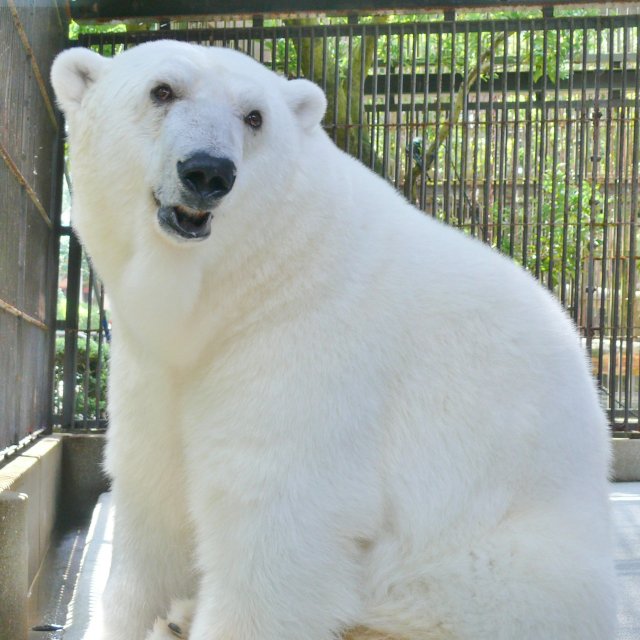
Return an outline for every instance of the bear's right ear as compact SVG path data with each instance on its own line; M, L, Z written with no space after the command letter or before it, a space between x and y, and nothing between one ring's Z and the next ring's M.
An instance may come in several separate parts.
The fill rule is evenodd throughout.
M62 111L68 115L78 110L81 105L84 96L87 90L100 76L111 61L88 49L82 48L73 48L60 53L54 61L51 70L51 82L59 105Z

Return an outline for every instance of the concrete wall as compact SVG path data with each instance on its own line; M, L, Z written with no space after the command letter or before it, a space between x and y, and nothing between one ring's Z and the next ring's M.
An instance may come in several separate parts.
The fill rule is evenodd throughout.
M640 481L640 438L613 438L613 479L617 482L635 482Z
M27 594L36 577L51 543L56 523L65 526L89 518L98 496L109 488L101 469L104 441L104 437L99 435L57 435L43 438L0 470L0 640L23 640L27 639L28 605Z
M60 494L62 462L62 438L58 436L45 437L0 470L0 640L20 640L27 637L27 592L36 575L49 546L56 519Z

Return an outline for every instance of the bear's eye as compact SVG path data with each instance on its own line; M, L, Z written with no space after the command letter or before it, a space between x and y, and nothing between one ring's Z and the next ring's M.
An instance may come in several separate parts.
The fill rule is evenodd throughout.
M171 87L167 83L162 83L152 89L151 94L156 101L163 103L169 102L174 99L175 95Z
M262 116L260 112L256 110L249 112L249 114L244 118L244 122L250 126L251 128L256 129L260 128L262 124Z

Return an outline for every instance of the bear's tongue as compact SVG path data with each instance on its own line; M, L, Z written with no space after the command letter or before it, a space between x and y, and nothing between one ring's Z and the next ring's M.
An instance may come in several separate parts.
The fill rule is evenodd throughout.
M157 213L159 222L164 229L186 239L193 240L201 240L207 238L210 234L210 227L212 215L210 212L190 210L180 206L170 207L160 206Z

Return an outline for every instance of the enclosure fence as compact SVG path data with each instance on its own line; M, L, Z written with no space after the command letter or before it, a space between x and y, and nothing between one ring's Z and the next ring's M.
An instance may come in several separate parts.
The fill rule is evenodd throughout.
M388 180L421 210L495 247L526 268L557 296L579 328L614 431L637 431L640 400L640 349L637 268L637 229L640 153L640 35L638 15L490 21L391 22L383 16L330 25L311 24L311 20L284 20L273 27L257 19L252 25L205 27L201 24L173 23L157 31L81 35L79 43L108 56L149 39L169 38L242 50L285 76L311 78L327 92L329 104L324 125L334 142ZM105 378L109 324L103 292L80 249L67 230L68 254L66 347L60 350L56 411L60 424L85 428L105 423Z
M53 97L45 77L54 55L64 46L66 30L57 6L44 3L21 3L11 0L0 3L0 165L0 460L48 428L53 365L52 361L51 338L55 330L55 300L58 252L57 222L60 191L57 178L62 168L63 123L55 111Z

